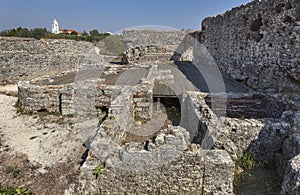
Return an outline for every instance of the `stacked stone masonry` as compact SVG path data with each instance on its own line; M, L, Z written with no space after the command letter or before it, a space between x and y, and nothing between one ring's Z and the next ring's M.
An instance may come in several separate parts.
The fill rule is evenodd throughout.
M84 57L84 55L92 49L93 45L88 42L65 40L55 40L41 39L43 40L0 37L0 65L1 69L0 80L0 84L14 84L21 80L26 80L47 74L54 74L73 69L78 68L80 64L80 60Z
M202 30L197 33L198 40L205 45L209 52L213 56L221 71L229 75L233 78L244 83L250 87L261 91L280 92L295 92L299 93L300 87L300 55L299 51L300 47L300 4L299 0L255 0L247 4L234 8L221 15L206 18L202 23Z
M122 39L126 50L123 57L122 61L124 64L131 63L129 64L138 63L146 63L150 61L164 61L166 62L170 60L175 50L185 37L186 33L182 31L162 31L146 30L142 31L136 30L129 30L124 32Z
M70 83L47 85L45 81L55 80L55 77L45 77L19 83L19 101L23 109L27 111L47 110L64 114L78 114L96 118L103 107L109 108L108 118L99 126L100 132L96 133L90 149L93 158L87 161L81 171L82 179L88 183L93 168L103 161L105 165L103 174L96 186L101 192L114 194L123 193L156 193L165 194L176 193L233 194L234 162L246 151L252 151L256 160L276 161L278 172L283 177L282 194L298 194L300 189L299 140L299 107L300 103L299 92L300 86L299 47L300 15L299 0L259 0L255 0L248 4L231 10L219 16L206 18L202 23L202 30L189 34L199 43L203 43L213 57L222 72L258 91L245 94L227 94L226 104L227 115L222 115L224 107L211 107L212 103L218 105L218 94L207 94L199 92L188 92L180 95L182 122L178 128L170 126L166 129L160 130L140 143L122 143L126 129L131 128L130 123L139 122L146 123L151 120L153 96L157 89L159 78L152 77L131 89L124 87L105 84L105 80L88 80L81 83ZM0 39L2 66L1 83L6 83L47 73L76 68L76 63L87 49L93 45L86 43L61 40L6 40ZM186 35L178 32L126 31L124 37L126 51L124 60L131 64L158 61L165 62L182 41ZM141 165L131 155L144 157L142 162L152 161L151 155L156 149L166 151L172 162L147 172L136 172L120 169L118 164L122 158L128 163L136 163L136 167ZM174 145L184 150L180 155L174 155L170 149ZM113 158L103 158L102 151L113 151ZM116 144L103 146L103 139L108 137ZM88 191L92 185L81 186L82 193ZM206 151L210 145L210 140L216 141L212 150ZM172 80L167 70L163 78ZM23 76L22 70L19 65L25 67L27 75ZM188 57L189 61L195 56Z

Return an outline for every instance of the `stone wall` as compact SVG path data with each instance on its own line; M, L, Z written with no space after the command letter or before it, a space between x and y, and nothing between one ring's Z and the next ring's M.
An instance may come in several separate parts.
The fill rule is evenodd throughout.
M202 30L193 35L204 44L217 63L222 72L227 73L231 77L248 85L250 87L262 91L296 92L300 90L300 56L299 52L300 40L300 4L299 0L254 0L252 2L233 9L221 15L206 18L202 23Z
M90 79L83 81L64 83L55 83L55 80L65 77L70 74L76 74L76 72L64 72L54 76L47 75L28 81L18 81L18 90L19 102L22 109L27 112L46 110L50 112L59 112L64 115L68 115L77 113L82 116L96 116L102 107L109 107L111 104L112 92L118 90L117 86L105 85L103 79ZM53 85L48 81L54 81Z
M14 38L0 37L0 65L1 69L0 78L0 84L16 83L20 80L26 80L47 74L54 74L80 67L79 63L86 53L92 49L93 45L88 42L65 40L60 40L44 39L40 40L32 39Z
M139 63L143 63L151 61L169 61L171 58L175 50L185 37L186 33L182 31L164 31L142 30L128 30L124 31L122 39L125 49L126 50L122 59L123 64L131 63L129 64Z
M35 111L46 110L50 112L62 112L67 115L68 114L74 114L73 101L73 86L70 84L65 85L43 86L37 85L34 81L19 81L18 86L19 103L22 109L26 112L31 112Z
M120 133L124 131L118 120L119 117L127 118L128 112L124 104L124 112L115 112L114 109L123 110L116 107L112 106L107 119L100 127L99 132L91 144L90 150L92 158L88 159L81 171L81 177L83 181L91 181L91 183L83 182L78 191L93 193L99 191L112 194L129 193L158 193L162 194L179 193L187 194L185 193L206 194L213 193L220 194L224 193L229 194L233 194L233 181L235 164L226 150L215 149L207 152L203 159L198 145L190 142L190 133L181 127L168 126L168 128L158 131L150 137L141 142L122 143ZM193 104L197 105L193 111L197 112L198 117L194 120L201 121L208 129L218 127L219 121L206 104L203 97L198 96L198 98L202 98L202 102L192 102L197 98L193 92L187 94L185 105ZM103 173L99 180L92 180L87 178L91 177L91 170L95 167L99 165L99 162L103 162L105 166ZM132 98L124 98L123 101L128 102ZM209 112L213 118L205 118ZM198 110L197 106L202 106L205 108ZM201 135L197 141L201 142ZM198 131L205 131L203 128Z
M125 30L123 33L122 41L124 42L125 49L129 49L142 46L162 46L166 48L175 48L180 44L184 37L186 33L182 31L164 31L144 30Z
M157 46L139 46L141 47L137 47L126 50L122 59L122 63L125 64L130 64L147 63L150 61L154 61L152 62L158 61L163 62L161 61L167 62L170 60L175 50Z
M42 110L46 110L50 112L59 112L63 115L77 114L77 115L85 117L95 117L104 107L108 108L113 107L116 112L122 112L125 105L132 105L132 113L125 116L133 116L134 119L142 122L146 122L152 118L153 89L154 81L145 81L135 86L129 87L118 85L109 85L105 83L105 79L93 78L88 78L94 75L85 75L84 70L79 73L75 71L69 71L63 72L54 76L47 75L33 79L29 81L18 81L18 90L19 102L22 109L27 112L32 112ZM80 80L79 77L83 77L87 76L86 80ZM121 110L117 111L117 108L121 108ZM127 103L123 104L127 99ZM127 95L122 94L127 92Z
M214 104L214 108L213 110L217 115L222 116L219 114L226 113L226 117L237 118L253 118L257 119L266 118L280 118L283 112L287 110L291 110L295 111L300 109L300 97L296 94L267 93L253 92L249 92L247 93L227 93L226 99L222 98L224 94L205 94L205 98L206 102L210 107ZM224 101L226 101L226 107L223 106Z
M153 82L145 82L140 85L134 87L133 92L133 97L134 115L134 120L137 121L144 122L149 121L152 117L153 105Z

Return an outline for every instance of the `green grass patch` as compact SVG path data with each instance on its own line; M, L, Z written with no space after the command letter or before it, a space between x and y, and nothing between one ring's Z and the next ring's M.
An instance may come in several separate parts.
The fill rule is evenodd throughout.
M15 166L10 166L6 168L6 173L11 174L13 174L11 175L15 178L19 178L23 177L21 170L17 167Z
M64 118L58 118L55 122L56 124L61 125L65 123Z
M248 171L256 167L264 165L265 164L261 161L256 161L253 156L253 153L251 152L246 152L243 156L239 157L236 162L234 178L234 185L238 185L242 178L243 179L245 177L250 176L249 173L244 172L247 171Z
M4 187L0 185L0 195L32 195L33 193L29 191L26 187L20 187L16 188L10 187Z
M258 161L254 160L253 155L253 153L249 152L246 153L237 160L236 165L237 166L245 170L249 170L260 164Z
M96 177L96 179L102 175L103 170L104 166L101 164L99 165L93 169L93 173Z
M22 113L23 115L24 111L21 106L21 104L19 100L18 99L14 106L17 110L17 113Z

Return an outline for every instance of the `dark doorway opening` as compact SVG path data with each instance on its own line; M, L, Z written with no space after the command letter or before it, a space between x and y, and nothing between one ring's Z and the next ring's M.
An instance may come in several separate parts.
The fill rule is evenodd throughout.
M166 125L168 125L179 126L181 117L181 105L179 99L176 97L153 97L154 104L155 103L159 103L163 105L161 106L164 106L166 111L167 117Z

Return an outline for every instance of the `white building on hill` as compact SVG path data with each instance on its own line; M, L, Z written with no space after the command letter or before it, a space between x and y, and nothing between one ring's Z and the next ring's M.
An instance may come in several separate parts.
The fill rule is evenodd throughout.
M59 25L57 20L55 17L52 23L52 33L55 34L72 34L72 33L77 35L80 36L83 34L74 30L64 29L59 29Z
M59 26L58 22L56 18L55 17L52 23L52 33L55 34L59 34Z

